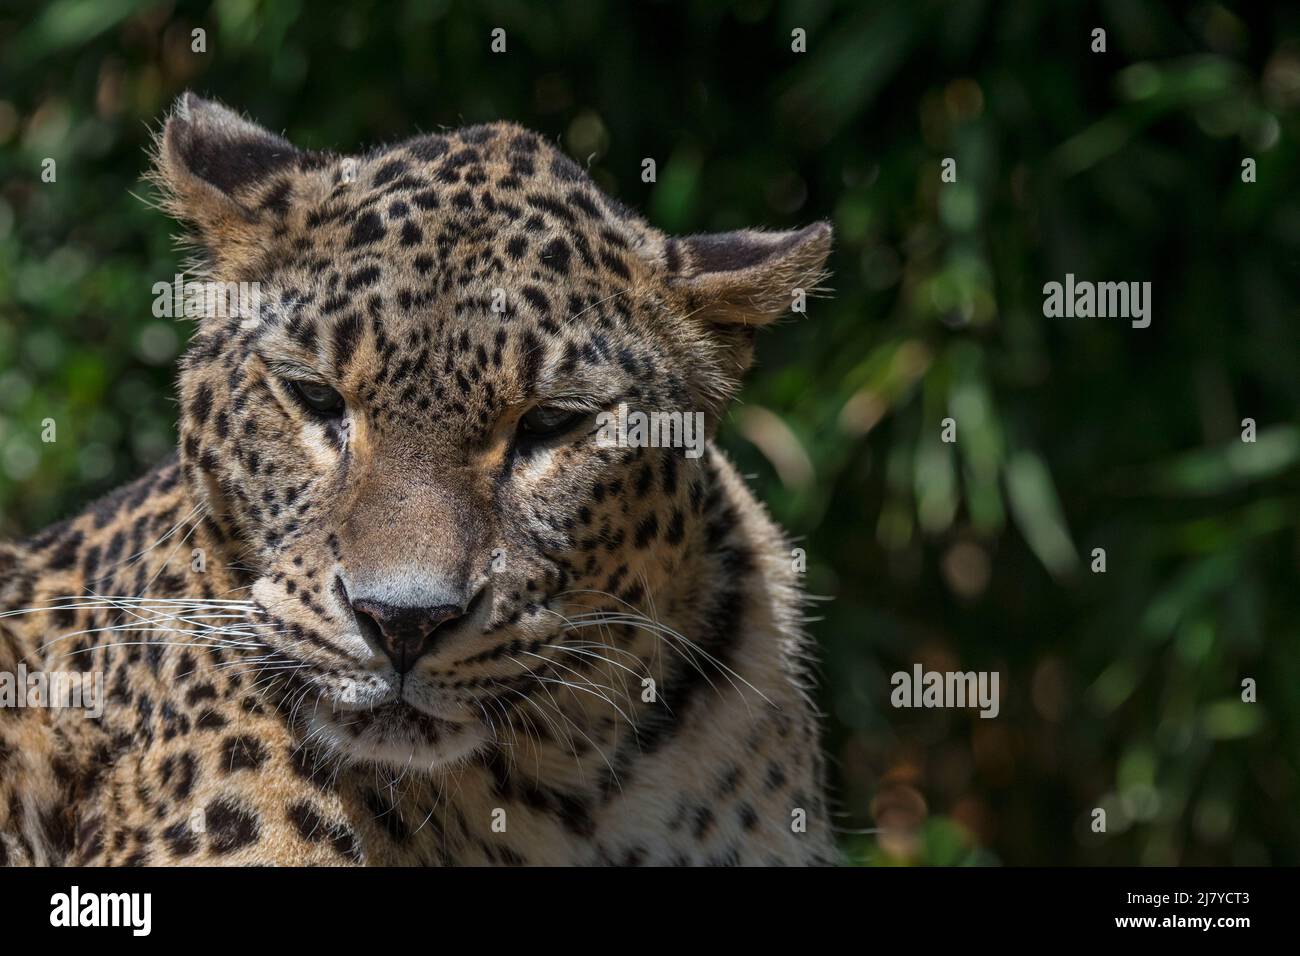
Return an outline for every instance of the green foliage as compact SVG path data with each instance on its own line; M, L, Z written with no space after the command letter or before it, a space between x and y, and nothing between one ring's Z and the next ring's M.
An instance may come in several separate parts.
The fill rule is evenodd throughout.
M509 117L555 138L611 192L676 232L835 220L834 292L760 340L758 368L722 439L807 554L822 654L823 698L847 854L865 863L1300 863L1300 644L1295 581L1300 530L1300 340L1295 289L1300 250L1300 10L1198 4L1185 14L1151 0L1119 4L766 2L670 4L376 2L62 0L0 14L0 535L28 534L159 459L174 442L173 365L189 329L151 314L152 286L180 269L167 221L140 201L149 127L185 87L223 100L307 146L351 149L445 126ZM997 669L1004 693L1001 717L889 708L889 675L917 660L934 669ZM1154 322L1042 317L1042 286L1070 272L1082 279L1151 281ZM490 29L507 29L508 54L489 52ZM808 53L790 52L792 28L808 30ZM1090 832L1092 808L1107 809L1108 833ZM1090 52L1093 27L1107 28L1107 53ZM191 53L191 29L207 29L207 53ZM658 183L640 181L642 158L656 158ZM1240 702L1245 677L1258 681L1258 703ZM1257 183L1242 183L1242 158L1257 160ZM1258 422L1258 442L1242 443L1242 419ZM940 441L942 420L956 420L957 443ZM43 159L57 161L57 182L40 181ZM956 183L939 179L945 157L956 159ZM57 421L58 442L41 442L44 419ZM1093 548L1106 549L1106 573L1093 573Z

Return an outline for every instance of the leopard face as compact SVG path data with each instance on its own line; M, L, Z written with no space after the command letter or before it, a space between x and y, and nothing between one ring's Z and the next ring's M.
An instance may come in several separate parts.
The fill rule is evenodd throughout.
M260 611L259 656L315 747L350 761L426 770L467 758L491 738L494 714L513 697L533 693L586 613L642 607L667 591L693 551L707 547L708 464L697 448L629 446L613 441L608 416L629 410L662 413L711 433L752 353L752 330L787 310L795 290L815 285L829 247L829 227L669 238L602 194L579 167L538 136L508 123L477 126L352 157L303 151L218 105L186 96L159 137L156 175L169 210L192 225L208 279L256 289L255 310L203 317L181 366L181 457L184 477Z

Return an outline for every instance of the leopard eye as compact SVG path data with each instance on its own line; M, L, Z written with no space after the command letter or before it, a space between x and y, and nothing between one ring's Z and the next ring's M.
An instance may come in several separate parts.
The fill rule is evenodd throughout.
M307 380L294 380L289 382L290 387L301 401L312 411L324 417L338 417L344 409L344 399L335 389L321 383Z
M570 431L586 418L589 413L556 406L539 405L532 408L520 419L518 433L520 438L535 441L558 437Z

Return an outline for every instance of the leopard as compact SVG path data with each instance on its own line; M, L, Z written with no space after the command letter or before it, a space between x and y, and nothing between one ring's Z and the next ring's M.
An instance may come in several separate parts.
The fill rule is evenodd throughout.
M753 361L758 330L785 317L803 295L826 295L832 225L668 235L598 186L592 173L543 136L506 120L438 131L353 154L301 148L218 101L183 93L152 132L152 204L181 225L187 272L210 291L177 366L177 449L149 472L61 522L0 548L0 671L27 706L0 707L0 864L46 866L512 866L831 865L838 861L827 788L808 604L790 542L718 444L718 430ZM666 425L654 434L625 426L637 410ZM79 677L80 701L51 692ZM30 693L34 673L48 677L44 693Z

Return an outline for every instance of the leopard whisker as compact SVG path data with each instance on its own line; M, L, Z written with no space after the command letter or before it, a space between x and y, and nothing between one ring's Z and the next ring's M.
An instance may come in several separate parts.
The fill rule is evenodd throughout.
M597 611L593 613L599 616L600 623L619 623L654 632L681 642L692 651L699 654L727 678L735 690L739 692L733 677L751 689L762 699L771 706L776 706L770 699L751 683L707 651L678 631L633 609L632 613L610 615ZM628 607L632 606L616 596L603 591L571 591L566 593L595 593L611 598ZM575 619L582 620L587 619L589 615L574 615Z
M575 631L581 628L594 627L601 628L608 623L615 623L644 630L659 637L664 637L652 629L643 627L634 621L623 621L611 618L607 621L603 614L595 616L591 619L578 621L571 625L569 629ZM673 642L665 640L661 643L667 646L692 667L715 692L721 693L716 685L690 651L679 647Z
M617 668L639 679L646 675L641 675L626 665L612 660L590 650L568 644L555 644L551 646L558 650L596 660ZM626 688L624 688L626 697Z
M617 772L613 765L603 751L589 735L568 715L563 710L555 699L553 694L544 685L543 689L550 700L549 705L556 713L563 720L585 739L596 753L600 756L611 774L611 778L621 787ZM540 709L541 704L546 702L530 697L524 698ZM575 760L580 772L584 772L581 760L575 755ZM568 737L570 749L576 751L571 733ZM534 679L541 681L535 674ZM555 681L562 684L567 683L562 681Z
M535 673L531 673L532 679L544 685L555 684L575 690L579 690L601 699L612 706L631 724L630 720L612 701L600 694L577 684L557 678L547 678ZM549 688L544 687L545 691L557 713L574 727L601 756L612 774L616 773L612 765L602 751L585 731L580 728L559 706ZM522 669L527 671L526 665L514 658L510 658Z

